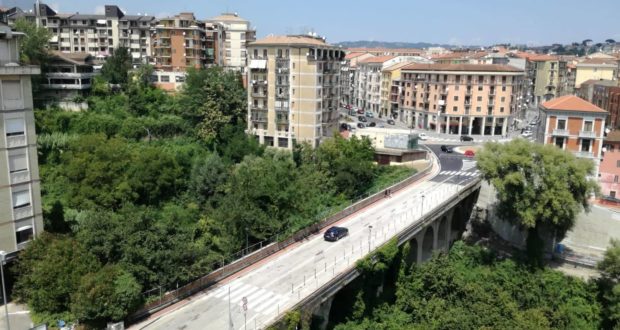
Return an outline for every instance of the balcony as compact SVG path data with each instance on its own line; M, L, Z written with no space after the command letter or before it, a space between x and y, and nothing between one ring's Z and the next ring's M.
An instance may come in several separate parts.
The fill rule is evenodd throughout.
M466 90L465 95L467 96L471 96L472 94L472 90Z
M276 94L276 99L289 99L290 95L287 93L280 93Z
M23 171L19 171L10 173L10 180L11 184L17 184L30 181L30 172L27 170L21 170Z
M570 132L568 130L564 129L555 129L552 131L552 135L557 136L569 136L570 134Z
M91 84L41 84L42 87L46 89L59 90L87 90L91 88Z
M251 111L268 111L268 109L267 108L262 106L253 105L250 107Z
M14 220L22 219L25 218L33 216L33 209L31 205L21 206L23 207L14 208L13 211L13 216Z
M21 147L26 146L26 135L16 135L14 136L6 136L7 146L9 148Z
M255 98L266 98L268 94L260 92L256 93L252 92L254 93L251 93L251 96Z
M275 85L278 86L289 86L289 81L276 81Z
M446 89L442 90L440 90L440 95L446 95L448 94L448 90Z
M488 95L491 96L495 96L496 95L496 91L494 90L490 90Z
M579 151L581 152L576 152L574 153L576 157L583 158L594 158L594 156L592 152L586 151Z
M266 123L267 121L267 117L259 116L252 116L251 119L251 121L255 122L259 122Z
M289 123L289 121L288 116L278 116L276 119L276 123L280 125L288 125Z
M579 133L579 137L582 138L596 138L596 132L592 131L580 131Z

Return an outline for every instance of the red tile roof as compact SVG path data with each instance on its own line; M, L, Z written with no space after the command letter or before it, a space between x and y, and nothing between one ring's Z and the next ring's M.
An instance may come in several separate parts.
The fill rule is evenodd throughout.
M616 65L618 64L618 60L614 58L615 59L603 58L589 58L577 64L579 66L580 64L599 65Z
M359 63L382 63L392 59L396 57L395 56L387 55L385 56L377 56L364 59L358 62Z
M471 71L478 72L482 71L487 72L524 72L520 69L512 66L507 65L489 64L420 64L416 63L404 67L402 70L430 71Z
M345 60L351 59L365 54L366 53L358 52L352 52L354 53L350 53L345 56Z
M533 61L557 61L558 59L558 57L557 56L549 55L544 55L536 54L528 58L528 60Z
M573 95L567 95L542 103L541 106L545 109L551 110L570 111L590 112L601 113L607 113L607 111L598 107L597 106L578 97Z

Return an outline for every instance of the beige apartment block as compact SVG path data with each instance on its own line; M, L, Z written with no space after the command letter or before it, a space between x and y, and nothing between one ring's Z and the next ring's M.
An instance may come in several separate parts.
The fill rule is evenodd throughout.
M338 129L338 112L340 65L346 55L342 50L325 42L323 38L307 35L296 35L292 36L270 36L247 45L250 58L247 72L248 86L248 133L257 136L260 143L269 146L284 148L292 148L295 143L307 142L316 147L322 139L332 136Z
M151 54L151 36L150 32L151 24L155 21L155 17L144 14L134 15L126 15L118 6L110 5L104 5L104 14L58 13L45 4L39 2L39 6L35 5L33 11L25 12L20 11L8 18L9 24L14 23L17 19L22 18L35 22L40 26L45 28L52 34L49 43L49 49L67 53L74 53L87 52L93 56L103 58L112 54L114 50L120 47L124 47L128 49L135 63L146 63Z
M567 69L567 64L565 60L563 60L556 56L544 55L536 55L529 58L532 63L532 67L534 71L534 77L532 81L534 88L533 92L535 104L539 104L557 97L563 94L562 90L563 86L568 86Z
M589 58L576 64L575 88L579 89L583 82L590 80L617 80L618 60L614 58L611 59L607 58Z
M357 62L363 60L367 58L374 57L374 55L367 53L356 52L346 54L345 58L341 63L340 86L340 99L342 103L346 105L352 105L355 101L355 97L356 79L355 81L357 66Z
M6 251L11 258L37 235L43 231L43 227L36 142L35 124L32 99L31 76L40 74L40 67L19 65L19 39L22 34L14 32L7 26L0 24L0 133L2 137L0 141L0 250Z
M250 27L250 22L238 16L238 13L224 13L218 16L208 19L207 21L221 26L223 30L220 40L221 44L218 48L219 56L222 60L219 64L229 69L241 71L242 75L247 64L247 44L256 40L256 31Z
M398 100L398 96L400 93L400 89L401 69L412 63L408 62L401 62L388 67L382 70L381 85L381 94L380 101L381 99L380 114L382 116L389 116L393 118L398 118L399 114Z
M524 73L521 69L505 65L483 64L412 64L401 68L399 106L404 115L399 118L411 127L422 129L430 129L440 133L460 135L505 135L514 121L514 115L518 110L522 101L520 97Z

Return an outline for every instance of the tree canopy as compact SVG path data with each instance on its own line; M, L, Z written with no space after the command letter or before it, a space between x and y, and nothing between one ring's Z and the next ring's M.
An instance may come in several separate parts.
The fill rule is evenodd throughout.
M592 193L596 192L597 183L588 177L594 173L594 164L589 160L578 158L571 154L552 145L543 145L520 139L516 139L508 143L488 143L477 155L478 166L485 180L489 181L496 190L499 202L498 211L504 219L515 222L532 233L545 226L555 231L561 236L574 225L576 217L581 210L588 208L588 199Z
M128 49L124 47L119 47L114 50L112 55L107 58L101 70L101 76L111 84L119 84L123 85L127 84L130 70L132 69L132 61L131 56Z

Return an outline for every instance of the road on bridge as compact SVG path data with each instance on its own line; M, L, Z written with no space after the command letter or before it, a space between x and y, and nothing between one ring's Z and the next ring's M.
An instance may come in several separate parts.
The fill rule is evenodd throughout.
M323 241L322 233L279 253L265 261L231 277L199 296L194 296L189 303L160 317L135 325L133 329L183 329L187 330L250 329L264 329L280 315L341 273L352 267L371 250L382 244L407 227L419 220L423 212L427 213L477 176L475 165L458 154L442 154L438 146L430 146L438 156L441 166L435 166L433 173L424 180L408 187L340 221L337 225L349 228L349 236L335 242Z

